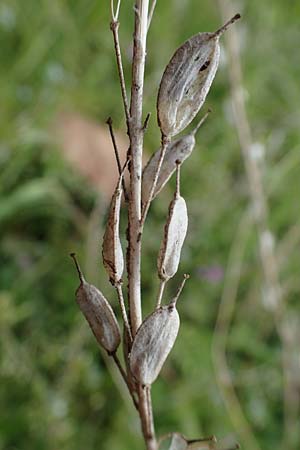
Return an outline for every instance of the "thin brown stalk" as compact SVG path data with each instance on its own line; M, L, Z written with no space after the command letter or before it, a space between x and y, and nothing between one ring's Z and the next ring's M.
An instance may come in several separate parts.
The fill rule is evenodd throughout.
M137 401L131 389L131 387L126 374L124 370L116 353L114 353L113 352L112 357L122 377L128 388L130 394L132 398L134 405L138 411L139 407L139 406Z
M148 199L143 207L141 222L141 226L143 227L145 222L150 205L153 198L159 175L167 148L170 142L169 138L163 135L161 141L161 149L159 158L155 175Z
M127 315L124 299L121 283L117 283L115 287L117 292L121 311L124 324L131 342L131 344L133 340L131 331Z
M111 1L112 20L111 21L110 27L113 35L115 51L117 66L120 83L122 97L127 126L129 130L130 117L129 104L127 97L126 89L126 85L123 66L119 37L119 32L118 32L120 24L118 20L120 5L121 2L119 0L115 14L113 6L113 1Z
M153 437L155 433L154 428L153 410L152 406L151 391L151 386L146 386L145 388L147 401L148 413L148 425L151 437L152 435Z
M139 398L140 414L142 429L147 448L147 450L157 450L157 442L154 433L154 426L153 424L152 407L150 412L149 410L149 406L152 403L149 403L149 393L147 394L146 388L140 385L138 390L139 392Z
M121 175L122 171L122 167L120 159L119 152L114 132L112 119L113 118L109 117L106 122L107 126L108 124L111 139L114 151L118 169L119 175ZM128 195L126 189L125 181L123 177L122 181L122 185L125 199L126 202L128 202Z

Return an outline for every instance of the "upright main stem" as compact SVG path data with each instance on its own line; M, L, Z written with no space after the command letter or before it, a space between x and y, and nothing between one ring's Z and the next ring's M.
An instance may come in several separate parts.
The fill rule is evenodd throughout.
M141 302L141 229L140 225L141 215L141 187L142 169L143 135L144 135L142 123L143 99L144 73L145 65L148 12L149 0L137 0L135 8L135 24L133 50L132 79L130 113L131 118L129 127L130 147L131 160L130 165L130 190L129 213L129 244L128 267L129 293L130 318L131 322L133 337L142 321Z
M143 112L143 98L144 76L146 52L146 44L148 21L149 0L136 0L135 11L135 24L133 50L132 77L129 130L130 146L130 184L129 215L128 220L129 228L128 237L129 243L127 264L128 268L130 320L133 338L142 322L141 293L141 235L142 231L141 222L141 192L142 170L143 139L144 135L142 114ZM139 399L139 412L145 441L148 450L158 450L153 427L152 408L150 409L145 390L141 385L138 389Z

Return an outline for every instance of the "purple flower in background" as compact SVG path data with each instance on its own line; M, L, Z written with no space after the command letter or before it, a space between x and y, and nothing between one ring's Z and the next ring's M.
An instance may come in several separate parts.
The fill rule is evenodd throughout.
M209 266L200 266L197 270L197 276L202 279L212 284L214 284L218 283L222 281L224 276L224 270L222 266L217 264Z

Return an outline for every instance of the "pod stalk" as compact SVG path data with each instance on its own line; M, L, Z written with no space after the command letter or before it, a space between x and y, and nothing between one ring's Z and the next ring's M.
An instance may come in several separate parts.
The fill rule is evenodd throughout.
M70 255L74 262L78 273L81 284L83 284L85 281L84 277L78 262L76 257L76 253L72 252L74 253L71 253Z
M171 302L170 304L175 306L181 293L187 280L191 277L190 276L189 274L184 274L184 277L179 287L175 296Z
M199 129L204 123L209 115L209 114L213 111L209 108L205 114L200 120L194 129L192 130L191 135L194 136L196 135Z
M221 27L216 31L214 32L212 37L214 38L219 37L225 32L230 25L234 23L241 18L241 15L239 13L234 16Z

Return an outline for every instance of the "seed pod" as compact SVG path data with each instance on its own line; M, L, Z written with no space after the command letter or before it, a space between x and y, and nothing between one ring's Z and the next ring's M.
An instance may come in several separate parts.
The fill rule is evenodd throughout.
M159 252L157 264L159 279L166 281L174 276L178 269L182 247L186 235L188 223L188 219L186 203L184 199L180 194L179 190L180 180L180 173L179 164L177 164L177 183L175 195L169 206L168 216L164 231L164 235Z
M183 280L174 298L168 305L158 308L143 321L134 338L129 360L131 372L137 381L144 385L151 385L155 380L159 374L163 365L175 342L178 333L180 322L179 316L176 308L176 304L185 283L189 276L185 275Z
M94 286L86 282L78 264L74 252L71 255L75 263L79 275L80 285L76 292L76 301L81 311L88 322L90 327L98 342L109 354L114 354L121 342L120 331L116 317L110 305L102 293Z
M219 61L220 52L219 39L221 35L231 23L235 22L241 16L238 14L222 27L214 33L209 32L199 33L189 39L180 47L176 51L172 57L166 68L161 81L158 94L157 105L158 123L163 135L171 137L179 133L187 127L199 111L205 100L212 83L215 76Z
M179 433L175 432L163 439L161 441L159 448L159 450L216 450L216 445L217 441L215 437L213 436L206 438L189 440Z
M145 319L135 335L130 356L130 365L131 371L136 380L143 385L151 385L155 380L159 374L162 367L167 357L173 346L178 333L180 321L178 313L174 304L162 307L158 309Z
M196 133L207 117L210 109L191 133L176 140L168 145L166 151L159 174L152 199L158 195L170 178L176 169L176 161L179 160L182 162L188 158L192 152L196 143L195 136ZM159 148L152 156L143 170L142 187L142 204L145 204L148 200L150 195L153 182L157 169L161 152Z
M122 190L123 170L119 177L118 183L112 197L108 219L105 232L103 239L102 251L103 263L106 270L110 278L110 282L114 285L121 282L124 266L124 262L122 248L119 233L120 210L123 188Z

